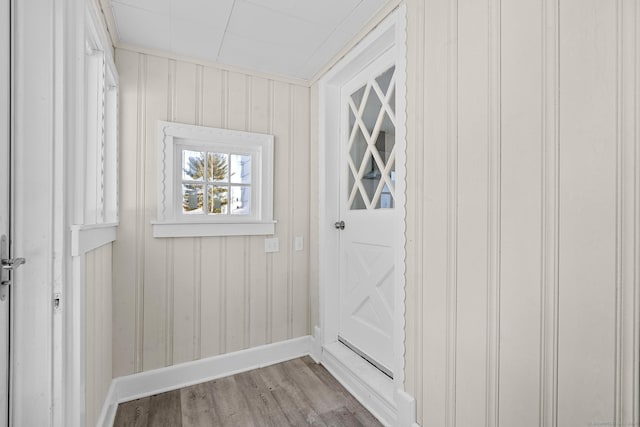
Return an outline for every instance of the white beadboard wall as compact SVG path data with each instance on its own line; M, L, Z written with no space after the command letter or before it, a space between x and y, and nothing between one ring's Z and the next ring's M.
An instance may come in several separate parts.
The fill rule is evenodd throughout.
M85 391L86 413L86 426L96 425L112 381L112 244L106 244L86 254L86 294L86 386Z
M116 61L120 76L121 126L120 173L120 226L114 248L113 374L117 377L309 334L309 184L310 116L309 87L121 49L116 50ZM150 224L156 215L157 156L156 131L158 120L268 133L275 136L274 216L277 221L275 237L280 238L280 252L264 253L264 237L222 237L159 239L153 238ZM294 251L294 236L304 237L304 251Z
M636 0L408 0L408 101L407 388L418 400L418 420L422 426L538 426L639 425L640 255L640 3Z

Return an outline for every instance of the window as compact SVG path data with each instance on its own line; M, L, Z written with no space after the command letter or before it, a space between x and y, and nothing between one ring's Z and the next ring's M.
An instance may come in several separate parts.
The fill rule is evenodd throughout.
M159 122L159 142L158 220L153 223L153 237L219 236L226 235L265 235L274 233L275 223L273 219L273 136L269 135L189 125L169 122Z
M79 137L73 148L73 166L71 170L73 177L74 205L71 232L71 252L73 256L78 256L114 240L119 219L118 210L118 73L113 59L110 39L92 5L87 4L85 11L85 33L84 58L77 58L78 68L74 70L76 89L83 102L79 103L78 125Z
M88 19L88 26L86 30L84 81L85 102L84 106L85 120L85 137L82 149L84 150L83 168L77 168L83 176L78 176L76 180L84 186L82 197L84 208L83 217L75 219L78 224L114 224L118 222L118 151L118 75L109 51L104 48L104 44L98 32L98 27L92 19Z

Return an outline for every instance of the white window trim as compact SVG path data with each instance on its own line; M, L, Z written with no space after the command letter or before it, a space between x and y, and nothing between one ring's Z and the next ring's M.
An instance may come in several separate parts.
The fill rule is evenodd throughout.
M85 136L79 140L74 150L74 161L76 165L74 175L76 186L72 188L75 198L72 224L70 228L73 245L73 256L78 256L115 240L116 229L119 224L118 202L118 114L119 78L112 51L110 40L101 23L98 13L92 5L85 5L82 27L84 38L82 43L84 58L76 72L81 77L77 79L76 88L78 95L78 134ZM102 128L100 136L100 130L87 128L95 122L87 120L87 68L90 57L98 57L102 60L103 74L101 83L104 99L100 115L96 110L96 119Z
M235 236L242 235L271 235L275 233L275 222L273 218L273 156L274 137L271 135L207 127L171 122L159 121L158 132L158 194L157 221L152 221L153 237ZM180 178L177 169L177 146L218 146L222 144L231 147L239 147L257 154L259 159L251 168L257 178L252 186L252 217L238 216L209 216L205 215L191 216L183 215L178 208Z

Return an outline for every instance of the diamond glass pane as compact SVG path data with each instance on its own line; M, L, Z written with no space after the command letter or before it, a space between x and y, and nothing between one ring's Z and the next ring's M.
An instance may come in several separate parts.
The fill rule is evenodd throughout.
M394 85L391 96L389 100L389 104L390 108L395 115L396 110L395 105L395 85Z
M359 190L358 190L354 199L350 207L351 210L359 210L366 209L366 205L363 199Z
M366 89L366 85L364 86L363 86L351 95L351 97L355 105L357 110L359 111L362 101Z
M349 105L349 131L350 129L349 137L351 134L351 132L354 128L355 122L356 124L355 117L355 116L352 108Z
M352 171L350 167L349 166L348 175L348 188L347 197L352 193L355 183L355 179Z
M228 182L228 172L229 168L228 159L228 155L223 153L207 153L207 160L208 166L207 181L211 182L215 181L222 182Z
M207 212L210 214L219 215L226 215L228 212L228 187L224 186L208 186L208 208Z
M375 145L377 150L385 165L390 157L393 149L395 145L395 128L389 117L385 111L381 127Z
M392 160L390 166L386 167L389 169L389 180L391 183L391 189L387 181L382 182L382 187L381 191L380 196L376 204L376 209L390 209L395 207L395 201L393 196L392 191L395 187L395 160Z
M389 181L390 181L393 188L391 189L395 189L395 159L391 164L389 168Z
M251 211L251 191L250 187L232 186L230 196L230 215L250 215Z
M350 152L350 156L356 169L359 170L364 157L367 150L368 145L365 137L362 133L362 131L358 128L355 135L351 148Z
M371 90L366 100L366 104L365 108L363 112L362 119L369 134L372 134L379 115L380 111L382 107L382 103L375 91Z
M379 76L376 79L376 81L380 87L383 93L386 95L390 86L391 81L395 70L395 66L393 66L387 70Z
M373 203L371 203L374 207L377 201L374 197L382 178L382 174L378 164L372 156L368 156L367 164L363 178L362 182L367 194L368 199Z
M251 156L247 155L243 155L231 154L230 159L230 182L240 184L247 184L251 183Z
M201 184L183 184L182 187L182 210L184 214L203 214L204 192L204 186Z
M205 156L204 152L193 151L184 149L186 150L182 150L182 179L186 181L204 181Z
M394 199L387 185L384 186L377 204L376 205L376 209L390 209L394 208Z

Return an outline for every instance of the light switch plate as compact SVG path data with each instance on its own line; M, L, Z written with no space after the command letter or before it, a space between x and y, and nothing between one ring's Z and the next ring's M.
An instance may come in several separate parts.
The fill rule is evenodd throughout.
M275 238L266 238L265 241L265 252L268 253L279 252L279 239L274 237Z
M295 251L302 251L304 248L304 240L303 236L295 236L295 243L294 241L295 247Z

